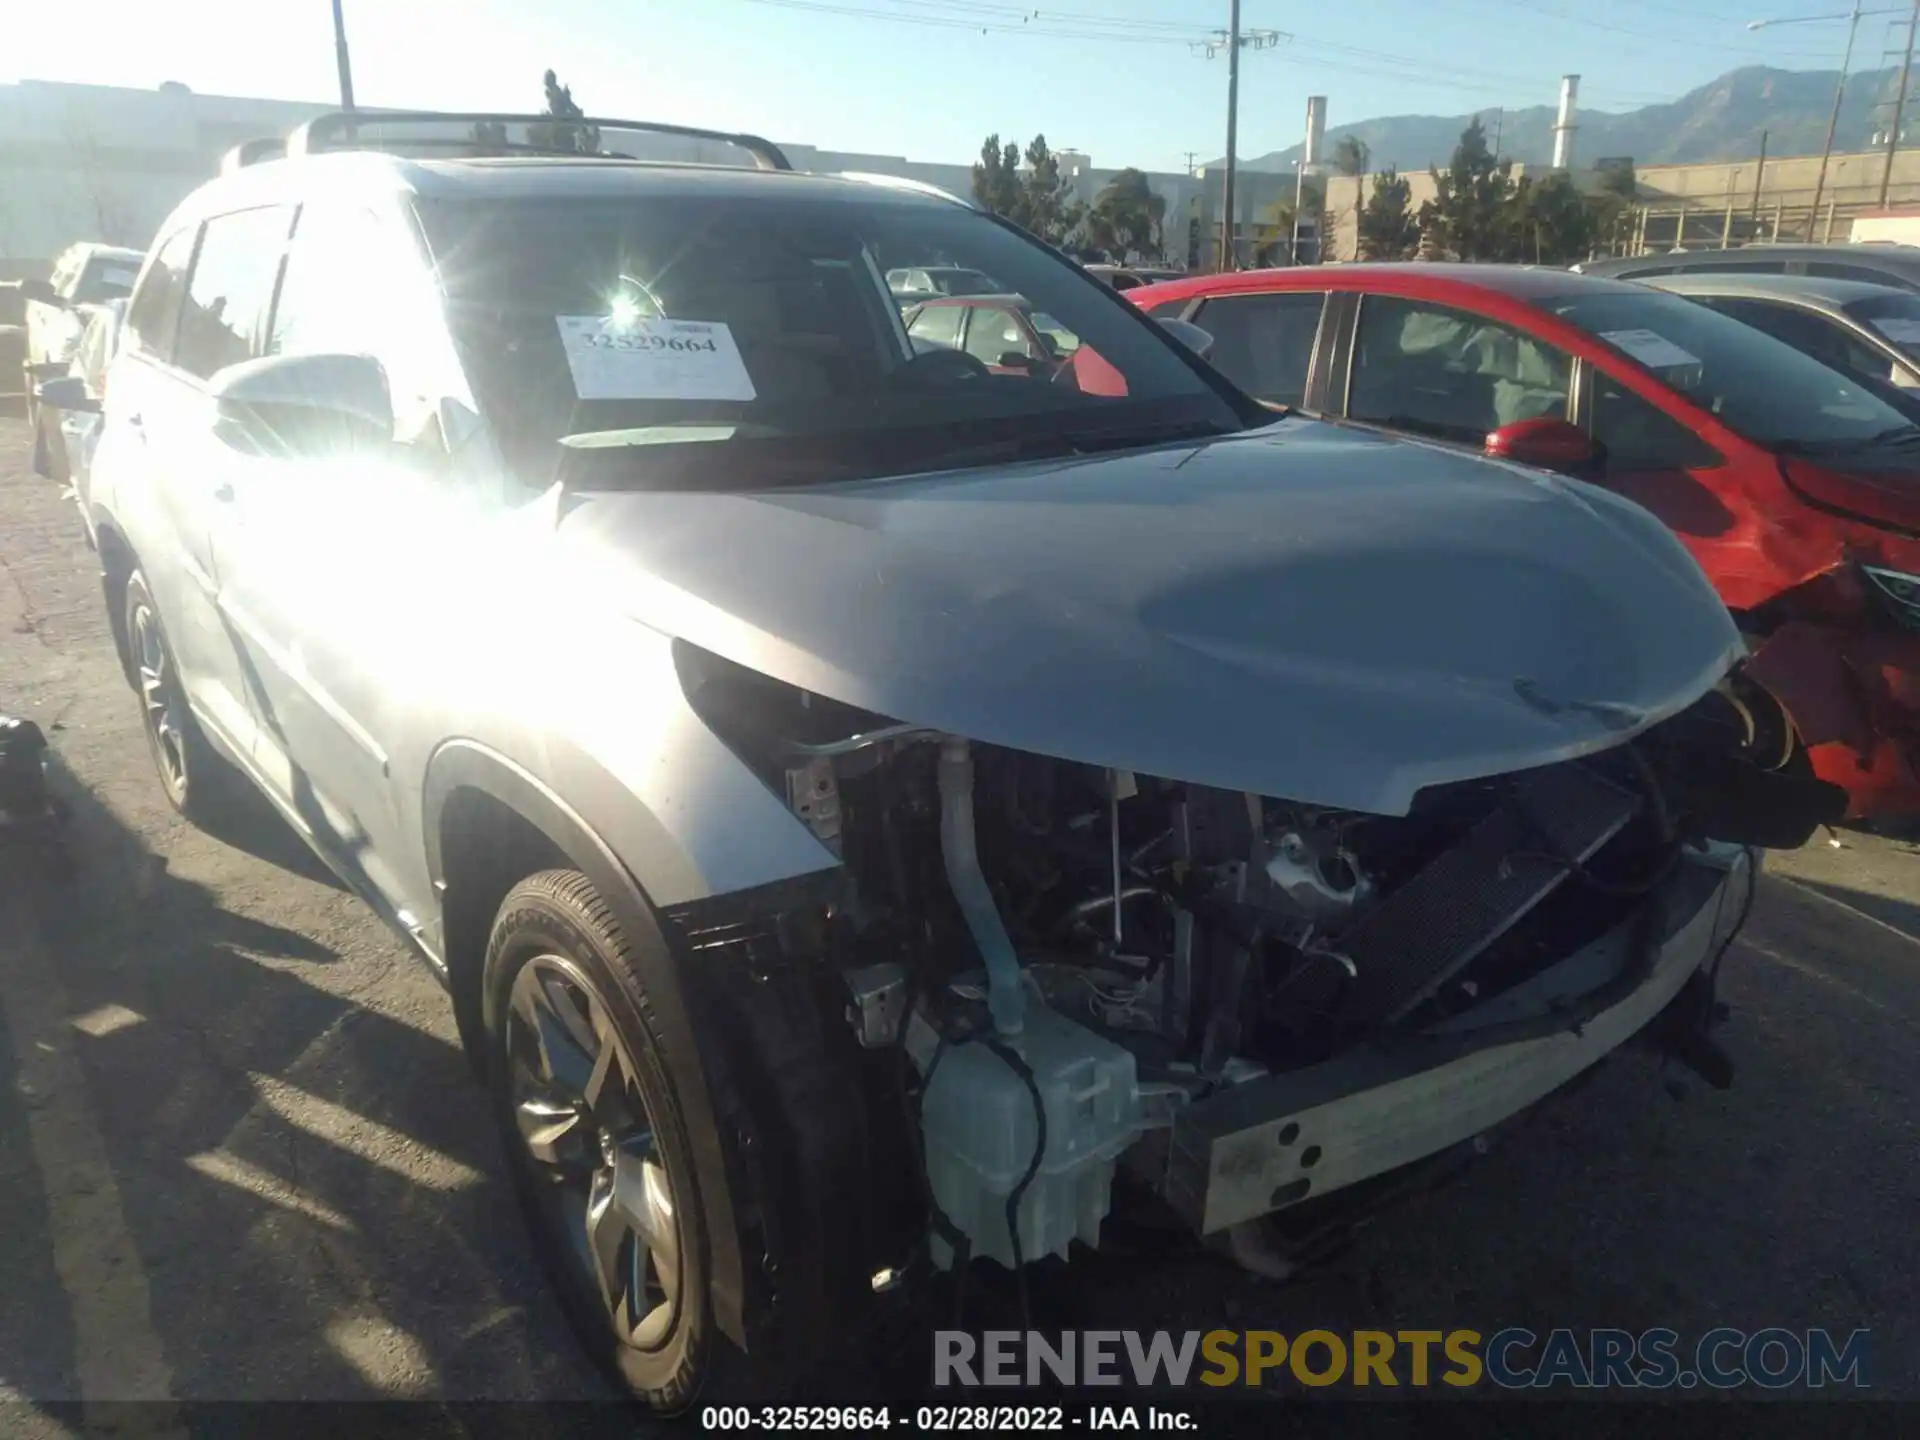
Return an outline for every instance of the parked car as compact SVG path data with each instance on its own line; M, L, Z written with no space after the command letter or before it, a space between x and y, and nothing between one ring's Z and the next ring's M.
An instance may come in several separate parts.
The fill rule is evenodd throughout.
M1266 1216L1467 1144L1640 1034L1725 1079L1707 1033L1717 960L1746 917L1750 844L1797 844L1840 797L1781 768L1792 736L1737 669L1741 640L1699 566L1652 515L1607 493L1476 457L1275 415L1055 252L961 203L842 177L523 158L517 163L330 153L450 125L455 144L505 149L541 116L317 118L284 147L199 188L163 223L111 364L91 505L115 633L169 800L190 816L237 770L451 989L533 1238L583 1340L621 1382L662 1411L746 1381L777 1385L939 1269L991 1257L1014 1269L1097 1242L1119 1163L1198 1232L1246 1237ZM937 256L1012 286L1079 340L1074 367L1045 378L910 341L880 278ZM740 145L765 171L786 172L776 147Z
M1848 789L1853 819L1904 820L1920 812L1920 499L1920 429L1896 401L1731 318L1649 286L1533 267L1421 264L1290 269L1219 276L1130 292L1148 314L1189 319L1216 337L1212 362L1253 394L1324 415L1585 474L1661 516L1706 569L1756 649L1750 671L1788 706L1807 741L1817 774Z
M968 267L947 265L896 267L886 274L888 287L903 307L937 296L963 296L1001 293L1007 288L991 276Z
M1667 252L1586 262L1571 267L1577 272L1600 277L1643 280L1663 276L1702 273L1779 274L1886 285L1920 291L1920 247L1874 243L1855 244L1762 244L1730 249Z
M72 485L90 543L93 539L89 504L91 460L100 430L107 369L118 346L127 301L116 298L92 309L67 374L39 382L35 396L42 413L50 417L62 443L49 459L49 473L55 478Z
M1920 292L1855 281L1770 274L1699 273L1658 277L1645 282L1698 302L1762 330L1794 348L1856 378L1911 390L1920 389Z
M937 347L969 354L995 373L1019 371L1050 375L1079 348L1079 339L1062 324L1017 295L981 295L919 302L902 314L910 337L921 348Z
M24 303L26 377L22 388L28 399L28 420L34 435L33 465L37 474L53 474L61 441L50 417L43 417L33 396L38 381L63 374L76 353L90 310L110 300L127 297L143 259L141 251L84 241L68 247L57 259L49 279L16 282Z

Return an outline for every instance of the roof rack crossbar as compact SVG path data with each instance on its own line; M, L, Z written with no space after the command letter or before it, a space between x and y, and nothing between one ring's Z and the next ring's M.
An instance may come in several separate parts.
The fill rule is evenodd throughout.
M599 117L558 117L550 114L408 111L337 111L314 117L294 131L285 144L285 153L291 156L315 154L334 150L379 149L381 144L360 139L356 132L363 126L370 129L423 124L525 124L621 130L727 143L747 152L762 170L790 171L794 168L780 147L760 136L654 122L645 122ZM533 146L506 147L510 153L548 153ZM388 143L404 143L397 136Z

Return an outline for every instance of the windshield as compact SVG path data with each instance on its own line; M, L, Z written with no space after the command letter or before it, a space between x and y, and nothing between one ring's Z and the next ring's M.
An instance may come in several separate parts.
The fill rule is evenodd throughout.
M1553 298L1542 302L1544 308L1609 343L1653 371L1665 383L1745 437L1763 445L1804 450L1845 449L1908 433L1914 428L1905 415L1849 377L1746 324L1682 297L1650 290L1644 293L1609 293Z
M1222 432L1244 424L1232 403L1182 358L1175 344L1054 253L966 208L881 193L849 199L845 192L820 196L663 193L556 200L423 202L420 214L446 288L451 326L473 385L515 467L532 483L546 483L560 457L604 483L762 484L932 468L963 446L1090 432L1109 444L1130 427L1164 434L1171 423ZM971 355L950 326L942 344L912 343L886 279L907 269L938 278L989 274L1003 291L1023 296L1073 354L1057 368L999 369ZM663 478L677 454L701 473Z
M1849 315L1870 327L1905 354L1920 358L1920 295L1902 291L1889 291L1884 294L1852 302L1844 307Z
M96 304L129 297L141 264L140 259L121 256L96 255L88 261L78 281L72 298L76 304Z

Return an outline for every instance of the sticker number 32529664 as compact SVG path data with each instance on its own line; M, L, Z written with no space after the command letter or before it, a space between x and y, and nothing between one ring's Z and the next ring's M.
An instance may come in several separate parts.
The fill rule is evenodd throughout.
M556 320L577 396L582 399L666 399L752 401L757 394L728 326L723 323L668 319L622 321L602 316L561 315Z

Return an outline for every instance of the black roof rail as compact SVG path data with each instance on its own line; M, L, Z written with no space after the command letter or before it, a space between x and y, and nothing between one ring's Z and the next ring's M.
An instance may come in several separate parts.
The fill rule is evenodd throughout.
M228 174L245 167L284 157L287 153L287 141L280 137L260 137L242 142L225 153L220 164L220 173Z
M477 127L509 124L634 132L722 142L746 151L761 170L791 171L794 167L776 144L758 136L670 124L594 117L560 117L549 114L406 111L337 111L314 117L296 129L285 143L285 155L300 156L334 151L401 149L443 150L464 155L563 155L580 153L564 147L547 147L528 142L490 141L479 133ZM455 124L470 127L466 136L392 135L393 129L436 125ZM595 153L604 158L631 158L603 148Z

